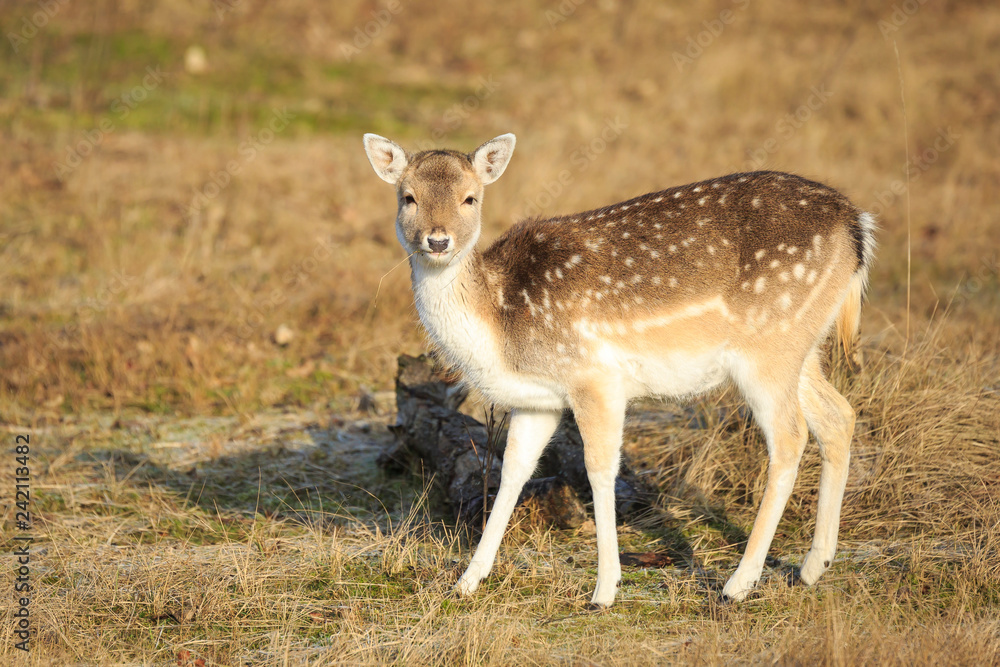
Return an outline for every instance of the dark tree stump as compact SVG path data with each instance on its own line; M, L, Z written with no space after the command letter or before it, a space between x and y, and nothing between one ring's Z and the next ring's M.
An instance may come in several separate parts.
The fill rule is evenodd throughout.
M487 425L457 411L469 393L462 385L427 356L413 357L401 354L396 380L397 422L391 429L396 437L396 444L379 457L379 463L384 469L433 475L446 491L446 497L459 520L472 522L483 514L484 495L491 499L499 485L506 434L505 421L497 417L491 440ZM582 500L590 500L591 492L584 462L582 439L571 412L566 410L558 429L543 454L535 478L526 485L518 503L530 502L541 519L563 528L577 528L587 519ZM633 514L647 508L656 494L635 475L625 455L616 482L616 510L619 516Z

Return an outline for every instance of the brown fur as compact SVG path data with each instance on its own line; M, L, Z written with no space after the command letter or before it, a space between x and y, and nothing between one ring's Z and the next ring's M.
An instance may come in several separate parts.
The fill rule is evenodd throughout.
M731 311L743 321L773 311L776 296L787 292L794 310L813 289L805 283L812 271L822 272L834 249L842 250L838 279L846 279L860 265L862 254L854 242L859 212L846 198L830 188L793 175L771 172L738 174L661 191L588 212L546 220L526 220L513 227L483 252L478 269L485 277L492 318L507 340L534 340L533 346L511 350L508 361L514 370L536 369L552 357L554 348L579 349L580 336L560 323L584 317L612 323L652 317L721 295ZM816 335L827 319L822 309L810 308L806 315L815 320L806 335ZM755 335L768 328L766 322L746 332ZM831 288L838 292L843 280L836 280ZM758 280L763 280L764 289L757 293ZM662 335L675 337L668 326Z

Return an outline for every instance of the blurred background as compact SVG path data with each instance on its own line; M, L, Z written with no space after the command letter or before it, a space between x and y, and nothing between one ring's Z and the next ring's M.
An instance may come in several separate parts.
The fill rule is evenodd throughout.
M364 131L386 135L411 150L440 146L469 150L501 132L518 135L517 151L503 178L486 191L484 241L489 242L522 216L562 214L729 172L767 168L791 171L830 184L878 216L883 231L863 332L870 345L901 351L911 340L934 333L945 364L997 359L1000 204L1000 7L990 2L847 1L805 5L749 0L685 3L644 0L531 0L478 4L417 0L315 1L43 0L0 3L0 133L0 409L8 423L33 424L88 410L245 414L274 405L349 405L361 391L390 389L397 353L425 350L395 234L393 190L373 174L361 146Z

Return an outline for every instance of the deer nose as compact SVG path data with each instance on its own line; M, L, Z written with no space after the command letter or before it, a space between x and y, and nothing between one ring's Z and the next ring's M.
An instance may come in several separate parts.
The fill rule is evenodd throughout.
M450 237L446 236L439 238L429 236L427 239L427 243L431 251L431 252L438 253L446 251L450 244Z

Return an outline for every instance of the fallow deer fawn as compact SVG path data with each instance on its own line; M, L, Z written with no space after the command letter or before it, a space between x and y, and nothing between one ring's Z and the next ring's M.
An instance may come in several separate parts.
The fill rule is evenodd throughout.
M875 221L831 188L790 174L767 172L736 174L652 193L594 211L517 223L484 251L478 251L483 187L501 177L514 151L515 136L505 133L468 154L440 149L411 154L381 136L366 134L365 149L377 175L397 188L396 236L409 255L416 306L424 326L445 355L490 400L512 410L500 489L480 543L456 589L470 595L490 571L517 499L566 408L572 408L585 444L584 456L593 495L598 551L598 576L592 603L611 606L621 576L613 495L628 401L646 395L693 397L729 381L740 390L766 438L769 457L768 482L741 564L722 589L725 596L740 601L755 586L794 482L809 430L818 440L822 462L815 537L799 573L803 583L814 584L834 558L855 416L849 403L823 376L820 350L835 322L846 349L856 335L867 278L875 247Z

